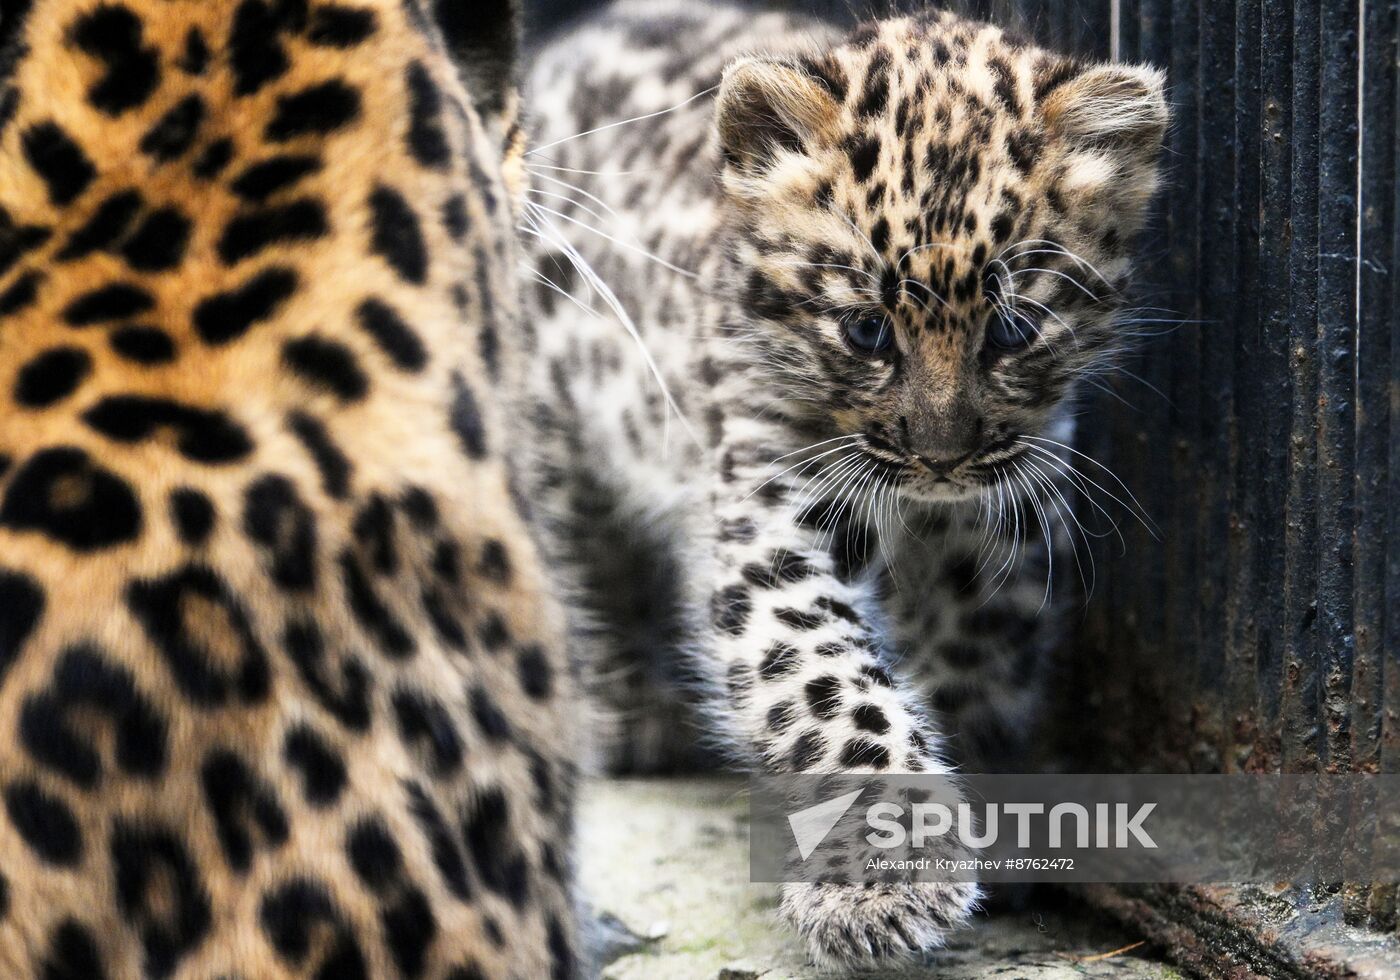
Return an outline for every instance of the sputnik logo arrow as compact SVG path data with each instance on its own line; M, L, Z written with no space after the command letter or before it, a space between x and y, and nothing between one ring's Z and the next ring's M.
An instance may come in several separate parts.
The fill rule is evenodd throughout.
M858 789L851 792L790 814L788 818L801 859L805 861L819 845L864 790Z

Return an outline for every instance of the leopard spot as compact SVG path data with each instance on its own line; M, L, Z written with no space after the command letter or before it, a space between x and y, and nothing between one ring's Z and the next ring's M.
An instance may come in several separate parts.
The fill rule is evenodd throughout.
M64 346L50 349L32 359L20 369L15 387L14 397L19 404L28 408L45 408L71 395L91 371L92 359L86 351L80 348Z
M407 145L411 156L422 166L435 169L446 168L450 158L450 149L442 119L442 96L422 62L412 61L408 67L406 77L409 99L409 125L407 135Z
M280 40L280 34L285 24L285 14L295 9L295 5L273 5L261 0L244 0L235 11L228 43L229 61L234 77L234 93L239 96L253 95L268 84L282 77L291 66Z
M889 764L889 751L883 746L870 738L860 737L851 740L846 744L840 757L840 764L846 768L870 768L880 770L887 768Z
M237 213L226 225L217 244L217 249L222 263L231 266L250 258L273 246L311 241L324 237L330 230L325 207L318 199L302 198L279 205L271 205Z
M170 498L171 517L178 535L183 542L190 545L199 545L204 543L212 532L215 521L215 513L213 505L208 496L197 490L185 487L172 491Z
M323 422L308 413L297 411L288 414L287 427L308 452L321 475L323 489L330 496L337 499L343 499L349 492L349 482L353 468L348 458L332 439Z
M376 17L373 10L326 2L313 8L309 27L306 36L308 41L316 46L346 49L356 46L370 37L376 29Z
M471 891L462 854L445 820L426 792L418 784L410 782L404 785L409 798L409 808L428 842L433 860L450 892L464 901L470 897Z
M743 585L735 584L724 587L714 594L711 604L711 614L714 624L721 632L733 636L742 635L752 609L752 601L749 595L749 590Z
M796 718L796 705L791 701L780 701L771 706L767 715L767 725L770 731L780 734L788 729Z
M138 315L150 311L155 306L154 299L148 291L132 284L118 282L89 291L77 297L66 306L61 315L70 326L82 327Z
M312 879L298 878L280 885L263 896L259 910L259 918L263 932L280 958L307 975L336 980L367 980L369 973L364 956L354 936L324 885ZM318 955L312 963L313 950Z
M83 420L96 431L118 442L137 443L155 438L162 432L171 432L176 449L190 461L208 464L226 464L240 461L252 451L252 444L244 429L222 412L192 407L171 400L132 395L106 397L84 413Z
M193 167L193 171L196 177L205 180L211 180L219 175L231 161L235 151L233 142L227 138L221 138L209 144L196 160Z
M50 201L57 206L66 206L74 201L96 177L96 170L90 159L68 133L55 122L45 122L30 127L22 136L21 144L26 160L45 183Z
M88 101L105 115L116 116L142 105L151 97L160 82L159 53L157 49L143 43L142 21L129 8L119 4L103 4L76 20L69 30L69 37L79 49L104 63L106 72L88 88Z
M234 193L248 201L261 204L275 194L294 185L306 177L319 171L322 165L319 156L308 154L284 154L271 157L249 166L229 185Z
M501 541L489 537L483 544L477 570L483 577L498 584L508 584L511 578L511 565L507 549Z
M287 340L283 346L283 363L295 374L310 385L330 392L346 403L365 398L369 388L369 378L361 368L355 355L347 346L339 342L314 335Z
M311 726L302 724L289 729L284 742L284 757L289 765L300 774L304 794L309 804L321 810L335 803L343 791L348 778L344 762L340 755Z
M25 643L42 618L46 602L45 595L38 582L27 575L0 568L0 680L3 680L9 669L18 657Z
M869 179L878 161L880 150L880 142L878 138L866 136L851 139L847 145L846 149L853 174L857 183L863 183Z
M442 209L442 218L444 227L450 237L455 242L460 242L465 235L468 227L468 218L465 199L458 193L449 197L444 203Z
M211 57L207 42L199 29L193 27L187 32L182 53L176 64L179 69L187 74L197 76L203 74Z
M174 341L165 331L155 327L142 325L123 326L112 332L108 340L115 354L126 360L145 366L151 366L169 363L175 359L177 351Z
M373 339L377 345L399 369L411 372L421 371L427 364L427 353L423 341L392 307L380 300L369 298L361 302L356 310L357 322Z
M383 893L398 881L402 872L403 864L401 852L383 821L373 816L361 820L348 831L346 843L346 851L351 865L359 879L373 892Z
M181 691L201 708L218 708L236 700L250 705L266 699L270 683L267 653L255 637L242 604L229 591L224 581L208 568L192 564L166 577L133 581L126 590L128 607L163 657Z
M521 649L517 656L517 671L521 688L528 696L537 701L547 700L552 694L554 682L554 671L543 648L533 645Z
M800 655L797 649L789 644L781 642L775 642L768 648L759 664L758 671L760 676L765 680L772 680L790 673L799 665Z
M498 741L510 740L512 730L508 720L487 691L478 684L471 692L471 705L473 716L479 729L489 740Z
M93 722L100 719L112 731L117 765L127 774L149 779L163 773L167 758L167 724L150 700L137 689L134 676L124 667L108 660L92 647L75 647L64 652L56 665L50 687L25 699L20 713L19 734L26 751L36 761L88 791L99 786L104 766L91 737Z
M791 752L790 763L794 772L806 772L817 764L825 755L827 746L825 740L817 730L813 729L803 733L795 742Z
M42 861L48 864L66 867L75 867L81 862L84 850L83 837L76 818L71 808L60 798L50 794L32 780L20 780L9 783L4 792L5 808L10 821L20 836Z
M251 868L255 848L260 845L274 851L285 843L289 834L288 820L274 790L249 767L237 753L225 749L215 749L208 754L200 770L200 778L205 800L214 823L221 848L230 867L237 873L244 874Z
M503 896L517 909L524 908L530 892L529 865L518 849L505 794L498 788L489 788L477 793L469 806L463 821L463 835L482 884L491 891Z
M420 285L427 281L428 255L417 215L402 195L394 189L382 185L375 188L368 200L371 222L371 251L381 258L404 280L410 283Z
M54 930L49 941L49 950L42 964L41 980L105 980L107 975L97 943L91 931L73 918L65 918Z
M329 80L294 93L278 96L276 113L265 129L265 137L271 142L284 142L306 135L327 135L350 124L359 117L361 110L361 97L358 91L340 80Z
M339 678L328 660L323 633L309 620L298 620L288 624L284 633L284 646L300 677L320 704L348 729L359 732L369 729L371 721L370 697L372 685L371 673L358 658L348 653L340 653Z
M0 525L16 530L40 532L78 552L94 552L135 540L142 528L142 512L132 487L117 475L97 465L85 451L69 447L54 447L35 453L14 475L0 507Z
M852 719L857 728L879 735L884 734L889 731L890 726L887 718L881 709L872 704L865 703L857 706L852 712Z
M488 453L485 425L475 394L460 373L454 372L451 379L453 394L449 419L452 429L457 435L464 453L471 459L483 459Z
M285 589L296 591L309 591L316 585L316 525L314 515L302 501L291 481L280 475L272 474L260 478L250 485L245 493L244 530L259 547L273 580Z
M182 99L164 113L142 138L139 145L142 152L162 163L169 162L183 156L193 145L205 116L205 105L200 95L192 94Z
M100 203L90 218L74 231L56 257L57 261L64 262L85 257L98 250L110 247L122 236L142 206L142 196L135 190L128 189L112 193Z
M417 649L416 642L377 593L353 553L347 550L340 558L342 577L352 612L361 625L375 639L378 650L392 659L402 659L413 655Z
M393 695L392 702L401 738L412 749L417 750L420 745L426 746L433 772L439 777L448 776L458 771L462 765L463 751L461 737L448 711L439 701L421 692L410 690L399 690Z
M477 629L477 636L482 645L488 652L495 653L508 644L511 638L510 632L504 621L498 613L492 612L486 616Z
M167 207L154 211L145 218L122 247L121 254L133 269L148 272L166 271L177 267L183 259L192 229L191 221L177 208Z
M201 943L212 926L211 902L193 859L177 835L163 828L140 826L119 820L114 823L110 845L118 906L127 922L140 937L145 952L144 975L162 980L173 975L183 959Z
M834 675L826 674L809 681L805 686L805 697L812 714L825 721L833 718L839 713L841 705L840 690L840 680Z
M16 280L0 294L0 318L11 316L24 310L34 303L38 295L38 288L44 278L43 274L35 271L29 271L16 278Z
M448 646L456 650L463 651L467 648L467 638L462 625L453 611L453 604L442 590L430 585L423 588L421 595L422 604L439 638Z

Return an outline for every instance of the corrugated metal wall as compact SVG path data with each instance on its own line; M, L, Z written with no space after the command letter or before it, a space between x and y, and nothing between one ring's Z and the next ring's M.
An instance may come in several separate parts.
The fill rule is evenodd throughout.
M1400 322L1395 271L1397 3L1344 0L1216 3L1122 0L1115 16L1120 57L1148 60L1169 69L1175 117L1167 158L1170 178L1157 227L1145 244L1149 302L1191 322L1146 345L1141 362L1115 388L1131 407L1100 399L1084 446L1119 472L1163 530L1160 543L1134 528L1124 554L1102 554L1107 589L1089 605L1077 676L1098 691L1096 710L1106 737L1090 751L1118 764L1200 769L1400 769Z

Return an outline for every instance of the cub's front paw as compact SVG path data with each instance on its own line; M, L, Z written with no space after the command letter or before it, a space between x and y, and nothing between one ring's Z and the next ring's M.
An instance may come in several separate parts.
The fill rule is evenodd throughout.
M847 970L918 958L945 945L947 933L965 923L976 908L981 892L975 883L880 883L876 884L789 884L783 887L781 911L805 939L815 962L822 968Z

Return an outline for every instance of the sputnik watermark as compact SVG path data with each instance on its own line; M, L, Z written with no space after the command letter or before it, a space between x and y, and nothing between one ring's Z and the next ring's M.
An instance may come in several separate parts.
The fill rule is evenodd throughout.
M751 781L751 877L765 881L967 881L971 880L1245 882L1400 881L1400 776L1063 776L755 776Z
M818 847L861 794L862 790L859 789L789 814L788 819L799 853L804 860Z
M1066 846L1065 824L1073 825L1075 846L1088 848L1091 826L1094 832L1094 846L1128 848L1131 840L1146 848L1158 848L1156 842L1145 832L1143 823L1156 807L1154 802L1139 804L1129 816L1129 804L1096 803L1092 819L1088 808L1078 803L1057 803L1048 810L1048 847L1058 849ZM911 830L907 832L903 822L907 813L900 804L880 801L867 809L866 819L874 831L866 836L867 842L878 848L898 848L908 844L921 849L933 838L942 838L954 829L954 817L950 808L944 803L913 803L910 808ZM971 803L959 803L956 807L956 836L962 844L971 848L991 847L997 843L1002 824L997 815L1003 813L1016 822L1016 847L1031 848L1032 817L1047 813L1046 804L1038 802L1015 802L981 807L980 828Z

